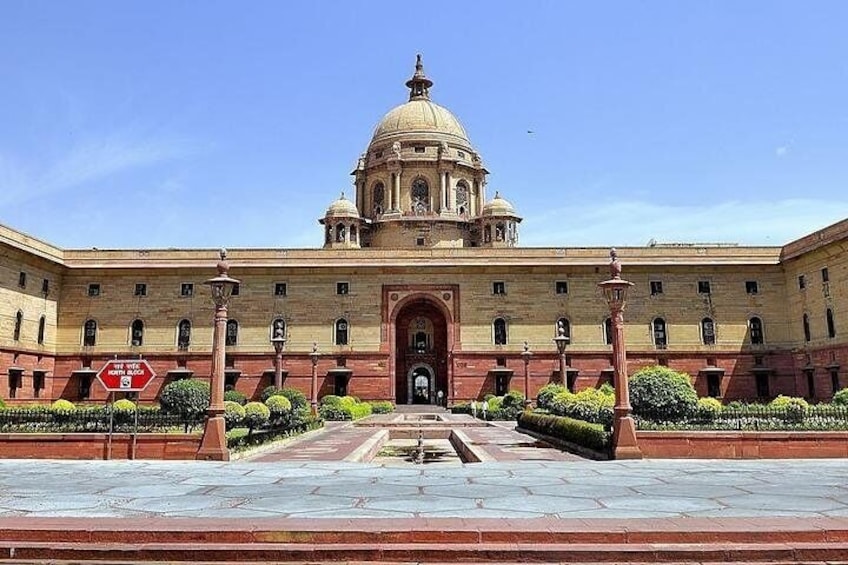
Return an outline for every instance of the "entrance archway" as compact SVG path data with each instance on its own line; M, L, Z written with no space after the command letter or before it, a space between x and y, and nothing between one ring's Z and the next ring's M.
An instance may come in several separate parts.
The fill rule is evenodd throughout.
M436 404L440 390L444 398L448 394L448 350L447 321L443 311L426 297L417 298L402 306L395 319L395 403L400 404Z

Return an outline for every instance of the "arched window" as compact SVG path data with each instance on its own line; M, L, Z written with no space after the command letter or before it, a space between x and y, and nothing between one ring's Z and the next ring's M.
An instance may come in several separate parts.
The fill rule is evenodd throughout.
M273 319L270 330L271 334L271 338L286 338L286 323L284 319L280 317Z
M373 209L374 215L378 216L382 214L385 208L385 190L384 186L382 182L378 182L373 189Z
M487 223L484 227L484 242L488 244L491 240L491 225Z
M143 320L137 319L132 322L131 327L131 346L143 346L144 326Z
M505 231L505 223L500 222L495 225L495 241L504 241L506 236Z
M38 344L43 344L45 338L46 320L46 316L41 316L39 320L37 339Z
M828 338L836 338L836 331L833 313L831 309L827 307L826 312L826 319L828 334Z
M356 243L358 234L357 233L357 229L356 225L352 225L350 226L350 230L349 237L350 235L350 240L352 243Z
M349 325L347 320L343 318L339 318L335 323L334 339L335 345L348 345L349 337Z
M459 215L466 215L469 210L468 202L469 200L469 190L467 184L463 181L458 181L456 188L456 207Z
M226 325L226 329L225 346L233 346L237 345L238 340L238 336L239 326L237 320L229 319Z
M16 315L14 328L13 335L13 340L17 342L20 338L23 319L23 313L19 310Z
M328 225L326 226L325 235L325 242L329 244L333 241L333 229L332 225Z
M604 340L607 345L613 345L613 335L612 322L611 318L607 317L603 323L603 328Z
M715 323L711 318L707 317L702 319L701 324L701 331L702 341L704 345L715 345L716 341L715 328Z
M89 319L84 323L83 334L83 346L95 346L96 344L97 325L96 321Z
M179 349L184 350L188 349L190 345L191 339L191 323L188 319L184 319L179 322L178 327L178 335L177 344Z
M495 345L507 345L507 323L505 319L498 317L493 322L493 337Z
M808 314L804 313L802 319L804 338L805 342L811 341L811 334Z
M667 346L667 338L666 323L663 318L656 318L652 323L654 345L659 349L665 349Z
M430 210L430 202L429 187L425 179L419 177L413 181L411 194L412 200L412 211L416 214L424 214Z
M750 340L751 344L764 344L764 336L763 323L761 318L754 316L749 319L749 328Z
M570 338L570 321L566 318L562 317L562 318L557 319L555 327L555 337L560 335L560 331L564 337Z
M344 224L340 223L336 225L336 241L339 242L344 242L345 240L345 228Z

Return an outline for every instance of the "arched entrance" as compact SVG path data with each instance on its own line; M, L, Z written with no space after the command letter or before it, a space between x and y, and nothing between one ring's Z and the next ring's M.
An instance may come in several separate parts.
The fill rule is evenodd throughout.
M441 390L443 399L448 395L448 369L447 324L444 313L428 299L420 298L403 305L395 320L395 403L400 404L436 404Z

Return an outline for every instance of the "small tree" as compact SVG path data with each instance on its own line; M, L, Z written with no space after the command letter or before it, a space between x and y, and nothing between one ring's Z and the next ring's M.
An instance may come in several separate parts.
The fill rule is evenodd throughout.
M264 404L260 402L251 402L244 406L244 423L248 428L248 435L251 436L254 429L263 425L268 422L271 414L269 408Z
M689 375L675 371L664 366L657 365L643 368L630 378L630 394L633 411L635 415L658 421L677 421L685 419L694 413L697 402L697 394L691 382Z
M180 415L186 430L188 430L189 424L198 419L207 409L210 402L210 387L207 382L194 379L186 379L173 382L165 386L162 390L159 400L162 411L166 413Z

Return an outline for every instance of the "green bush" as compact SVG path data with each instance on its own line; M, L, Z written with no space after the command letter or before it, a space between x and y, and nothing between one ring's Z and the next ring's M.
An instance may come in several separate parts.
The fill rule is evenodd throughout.
M265 388L260 395L260 399L263 403L272 396L283 394L282 393L284 389L272 385Z
M657 421L678 421L686 419L694 413L697 402L697 395L687 374L674 371L664 366L657 365L643 368L632 376L630 380L630 397L634 414L641 417Z
M228 401L237 403L243 406L247 403L247 396L239 391L233 390L229 390L224 392L224 402Z
M350 409L351 419L355 420L361 418L369 416L372 414L372 408L370 404L366 403L360 403L353 405Z
M393 403L389 401L374 401L369 403L372 408L372 413L377 414L381 414L390 413L394 411L395 407Z
M551 401L552 402L555 396L563 392L568 392L567 388L561 385L554 383L549 383L541 388L537 396L537 407L550 410Z
M4 402L2 398L0 398L0 410L4 409L7 407L5 402Z
M706 397L702 398L699 398L696 405L696 411L695 415L697 420L703 422L711 422L715 420L721 412L723 408L722 403L717 399L710 397Z
M769 408L782 411L784 420L788 422L802 422L804 419L809 408L807 401L799 397L791 397L783 395L779 395L768 404Z
M162 390L159 400L162 411L171 414L180 414L186 416L193 416L201 414L207 410L210 402L210 388L207 382L194 379L184 379L167 384Z
M327 395L320 400L319 413L323 419L332 421L353 420L368 416L372 414L372 408L370 404L366 402L359 402L357 398L352 396L339 397L334 395Z
M609 426L612 422L613 416L614 396L610 394L608 389L601 389L587 388L575 394L564 390L556 394L550 404L549 410L552 414Z
M290 388L283 388L279 395L286 397L290 403L292 412L308 411L310 407L310 403L306 395L298 389ZM277 396L276 394L271 396Z
M252 431L252 430L265 424L269 421L271 414L270 409L264 404L260 402L250 402L244 406L244 412L245 412L243 421L246 426Z
M50 411L54 413L61 414L67 414L75 411L76 407L73 403L67 400L63 399L58 399L50 405Z
M848 388L843 388L834 394L832 401L834 404L842 406L848 406Z
M334 406L339 406L342 401L342 397L335 395L326 395L320 399L319 404L323 406L323 405Z
M232 401L224 401L225 411L225 425L227 430L232 429L240 426L245 416L245 408L239 403Z
M136 404L128 399L119 399L112 404L112 410L117 413L124 413L131 414L135 412L136 408Z
M292 409L292 404L287 397L280 395L274 395L267 399L264 404L269 408L271 417L276 419L286 414L290 413Z
M610 435L601 425L559 416L543 414L525 411L518 418L518 423L520 427L554 437L592 450L604 452L608 447Z

